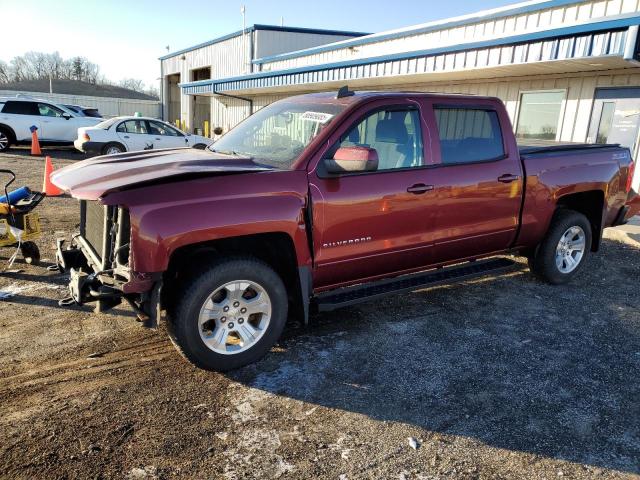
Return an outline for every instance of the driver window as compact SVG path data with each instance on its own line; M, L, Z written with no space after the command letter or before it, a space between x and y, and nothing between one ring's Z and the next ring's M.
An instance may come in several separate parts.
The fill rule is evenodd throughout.
M62 117L63 112L60 110L50 105L41 103L38 103L38 108L40 116L55 117Z
M372 148L376 150L379 159L378 170L387 170L416 167L423 165L423 149L419 113L414 109L394 109L390 110L380 110L368 116L352 128L342 137L340 142L330 151L334 153L339 147L360 146Z
M174 136L178 136L178 132L172 128L160 122L153 121L149 121L150 133L153 135Z

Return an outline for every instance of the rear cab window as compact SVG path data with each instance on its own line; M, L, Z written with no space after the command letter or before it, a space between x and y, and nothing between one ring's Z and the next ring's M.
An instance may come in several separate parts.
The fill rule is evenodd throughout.
M505 158L505 151L502 133L497 112L493 109L482 107L450 106L434 106L434 112L439 135L442 164L460 164L482 162L499 160Z

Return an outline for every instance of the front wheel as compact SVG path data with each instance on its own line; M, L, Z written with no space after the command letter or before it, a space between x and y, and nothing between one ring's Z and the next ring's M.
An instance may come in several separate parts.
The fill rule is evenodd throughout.
M227 371L255 362L265 355L278 339L286 323L288 303L284 284L276 272L269 266L261 261L249 258L236 258L217 263L193 278L182 291L173 317L169 323L169 331L173 343L184 357L199 367L208 370Z
M592 239L592 229L589 220L581 213L569 210L560 210L555 214L547 234L535 252L529 263L531 271L544 280L552 284L562 284L568 282L575 276L585 263L591 249Z
M8 150L11 145L11 137L8 131L7 132L4 128L0 128L0 152L4 152L4 151Z

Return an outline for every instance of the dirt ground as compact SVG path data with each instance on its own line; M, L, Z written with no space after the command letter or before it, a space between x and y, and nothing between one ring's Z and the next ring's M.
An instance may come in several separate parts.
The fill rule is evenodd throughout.
M175 352L162 329L156 333L139 327L129 308L119 307L110 314L96 315L88 308L59 308L56 301L66 295L65 276L45 270L53 258L54 238L72 233L77 224L78 202L69 198L47 198L39 209L45 234L40 241L45 267L17 263L18 273L0 272L0 290L16 294L0 304L0 478L142 478L449 479L637 478L640 471L640 227L609 230L602 249L574 283L554 288L532 278L524 265L507 275L423 290L317 316L310 328L291 328L263 362L226 375L194 369ZM14 168L21 183L39 189L44 161L16 151L0 156L0 168ZM51 151L56 169L82 157L72 152ZM0 248L0 269L4 267L13 250ZM409 438L417 439L417 449L411 448Z

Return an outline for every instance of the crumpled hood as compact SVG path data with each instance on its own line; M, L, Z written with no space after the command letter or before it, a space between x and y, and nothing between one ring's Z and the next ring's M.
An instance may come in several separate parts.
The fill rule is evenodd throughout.
M247 158L243 158L190 148L176 148L144 151L97 157L78 162L54 172L50 178L53 183L76 198L88 200L95 200L110 192L124 189L131 186L173 177L198 174L224 174L268 171L274 168L258 164Z

